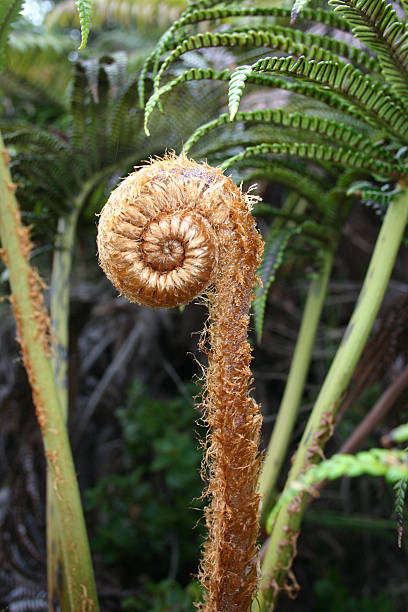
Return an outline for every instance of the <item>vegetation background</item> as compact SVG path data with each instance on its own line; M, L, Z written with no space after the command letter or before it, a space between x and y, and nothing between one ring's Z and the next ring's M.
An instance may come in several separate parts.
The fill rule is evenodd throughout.
M193 397L199 393L202 356L197 351L197 334L208 315L200 304L189 305L183 310L152 310L133 305L118 297L96 264L96 215L119 178L151 155L162 155L166 148L179 149L198 125L217 116L226 104L224 87L182 86L166 102L166 115L155 115L150 138L145 137L135 84L143 60L183 7L182 1L103 0L96 3L88 48L78 53L80 34L73 3L31 0L11 36L6 69L0 76L0 125L12 155L12 170L26 223L32 224L33 261L49 284L52 262L61 234L61 219L70 218L77 198L82 198L75 240L70 301L69 428L77 472L83 495L102 611L190 611L198 595L194 576L202 538L199 437L203 435ZM392 489L379 479L365 478L340 480L326 486L307 512L294 570L302 589L295 602L282 596L278 608L283 611L401 612L408 610L407 546L405 537L399 550ZM47 610L45 550L45 468L41 439L31 400L31 394L20 359L12 316L6 300L0 303L0 605L11 612ZM306 290L314 269L308 254L293 246L268 295L262 342L254 345L255 396L263 405L265 447L276 417L297 336ZM285 474L311 407L351 313L379 229L376 211L355 205L343 230L302 406L284 469ZM352 383L353 402L328 446L327 456L339 450L368 410L407 364L408 314L408 255L401 251L378 321ZM407 390L365 442L366 447L379 446L381 435L408 418ZM290 195L289 190L263 179L256 189L266 202L280 208ZM1 294L8 295L7 273L1 268ZM199 53L189 54L192 67L203 61ZM208 50L212 64L221 61L216 51ZM260 216L259 225L265 233L270 220ZM373 372L366 383L360 384L366 371ZM253 108L261 102L253 95Z

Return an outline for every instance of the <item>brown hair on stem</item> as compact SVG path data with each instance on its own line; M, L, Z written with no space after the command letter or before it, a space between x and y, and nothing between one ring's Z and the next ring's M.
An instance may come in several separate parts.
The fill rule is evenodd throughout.
M200 342L200 347L208 356L203 403L204 416L209 427L204 468L209 480L206 492L211 501L205 511L208 538L204 546L199 578L205 589L205 603L199 607L207 612L247 612L250 608L257 581L257 547L259 496L256 489L260 460L258 451L261 422L260 406L249 396L251 350L247 340L249 317L248 313L263 245L250 211L250 200L221 170L173 154L154 162L131 174L113 191L101 214L98 231L98 245L100 265L116 288L131 301L154 307L172 307L187 303L206 290L209 307L209 322Z

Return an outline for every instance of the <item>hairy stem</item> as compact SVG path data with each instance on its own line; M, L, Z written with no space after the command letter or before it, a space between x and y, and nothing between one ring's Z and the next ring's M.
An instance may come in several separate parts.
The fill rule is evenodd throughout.
M325 443L330 436L334 425L334 417L359 359L378 312L391 275L395 260L404 232L408 215L408 203L407 192L402 192L390 205L380 231L360 295L353 314L317 399L298 449L285 489L310 465L318 461ZM296 589L296 583L290 585L285 582L288 574L292 577L290 569L296 550L296 542L304 509L305 495L301 494L279 513L273 526L272 533L262 567L261 592L257 604L260 610L266 610L266 600L272 601L268 605L268 610L273 610L275 600L280 589L285 588L290 592Z
M334 243L331 250L322 253L323 261L319 273L315 275L310 284L300 329L284 392L277 419L268 447L262 467L259 485L263 508L263 521L265 519L278 476L287 451L290 438L297 416L307 374L309 369L314 342L332 268L334 252L337 243Z
M255 282L253 255L252 264L242 258L237 269L236 258L231 259L219 274L214 293L210 299L210 340L209 363L207 373L207 395L205 399L206 417L210 430L210 445L207 451L210 479L207 493L211 499L206 515L209 537L205 547L202 565L202 581L207 590L206 612L249 611L257 577L256 565L259 497L256 490L260 458L258 453L261 418L259 406L248 395L248 387L251 376L250 368L251 352L247 337L249 319L248 312Z
M14 194L15 186L12 182L8 167L9 157L0 136L0 231L2 243L2 256L9 270L12 295L10 299L14 312L23 359L32 390L37 417L43 438L48 468L51 474L56 501L57 519L62 545L69 603L72 610L91 612L98 610L96 592L89 549L74 466L65 425L62 416L50 358L50 326L43 299L43 287L37 272L28 264L31 248L28 228L22 227L17 201Z

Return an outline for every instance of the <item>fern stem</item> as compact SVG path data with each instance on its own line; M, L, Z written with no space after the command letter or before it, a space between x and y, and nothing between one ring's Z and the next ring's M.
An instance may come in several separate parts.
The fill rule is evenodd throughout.
M0 135L0 232L2 243L1 254L9 270L12 295L10 299L14 312L23 359L32 390L37 417L43 438L48 468L51 474L56 501L57 519L61 536L70 609L97 612L98 604L89 549L74 466L65 425L62 416L50 358L50 326L43 299L43 285L37 273L29 264L31 247L28 228L22 226L17 201L14 194L15 186L12 181L8 167L9 157Z
M58 222L56 243L54 252L51 281L50 306L52 337L52 363L57 392L63 420L66 424L68 412L68 330L69 310L70 278L72 259L72 252L75 239L75 231L80 208L75 206L68 215L61 217ZM63 558L60 544L61 536L58 531L56 500L53 487L52 473L47 471L47 570L48 598L49 611L55 611L55 601L60 601L61 608L65 609L68 604L65 580L65 572L63 569L61 584L59 584L59 571L63 564Z
M356 307L320 392L298 448L292 468L285 487L285 492L289 487L291 482L312 464L318 462L323 446L332 433L335 415L363 349L376 317L389 281L408 218L408 197L406 192L401 192L390 205L382 225ZM279 590L292 588L285 582L296 552L296 543L306 499L305 494L300 494L288 507L281 510L276 519L265 555L259 597L253 609L264 611L268 599L268 610L273 610Z
M322 265L319 273L312 279L308 292L300 329L284 393L276 423L271 437L263 464L259 483L263 504L263 518L265 518L269 503L284 459L286 454L290 438L297 416L307 374L309 369L314 342L332 268L335 249L337 245L337 241L332 244L332 248L322 253Z

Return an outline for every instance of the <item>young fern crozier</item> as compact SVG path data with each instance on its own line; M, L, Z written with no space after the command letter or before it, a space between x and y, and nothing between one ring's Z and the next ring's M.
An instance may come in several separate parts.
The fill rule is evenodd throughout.
M208 356L203 403L202 407L210 432L207 442L205 464L209 481L206 493L211 501L205 512L209 535L204 547L200 576L206 595L201 609L207 612L245 612L249 610L257 582L257 545L259 497L256 487L260 461L258 450L261 421L260 408L249 395L251 350L247 341L248 315L263 247L263 243L250 212L250 201L233 182L218 169L189 160L184 156L170 155L129 175L111 195L101 214L98 233L98 244L100 263L108 277L120 292L133 302L156 307L172 307L186 303L206 291L209 308L209 321L199 346Z

